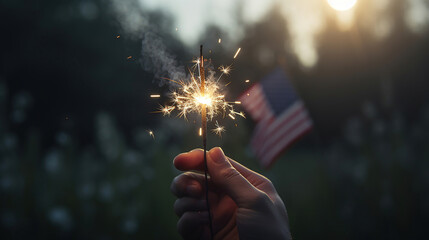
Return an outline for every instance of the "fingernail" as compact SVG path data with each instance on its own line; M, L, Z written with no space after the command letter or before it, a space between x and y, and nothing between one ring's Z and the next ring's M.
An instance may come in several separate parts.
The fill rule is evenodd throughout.
M196 151L203 151L203 149L199 148L195 149L192 150L188 152L190 153Z
M212 159L214 162L220 164L218 163L223 163L225 160L225 156L223 150L219 147L217 147L215 148L210 151L210 155Z

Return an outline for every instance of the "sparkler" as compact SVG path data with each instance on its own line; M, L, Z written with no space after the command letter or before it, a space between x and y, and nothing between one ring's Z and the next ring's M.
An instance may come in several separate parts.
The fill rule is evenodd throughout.
M200 47L200 54L199 69L201 85L201 95L197 97L197 101L201 103L201 111L202 127L203 147L204 151L205 181L205 189L206 205L208 212L209 222L209 226L211 237L213 240L214 232L213 234L212 216L210 206L208 192L209 194L208 177L207 152L207 106L211 105L212 100L207 96L205 94L205 78L204 65L203 48L203 44Z
M238 112L234 111L234 104L241 104L241 101L229 102L225 100L225 96L219 83L220 80L223 75L229 75L232 65L218 67L221 73L219 77L215 79L214 74L210 74L206 77L204 65L203 47L201 44L200 49L200 57L193 61L195 64L192 69L189 69L190 75L189 80L178 79L166 79L179 87L170 93L171 101L171 105L161 105L155 113L161 113L165 116L169 116L175 109L178 113L177 116L187 119L188 114L193 113L201 114L201 128L199 128L199 134L203 139L205 178L205 195L209 218L209 225L212 239L214 235L213 232L212 217L208 195L209 190L208 181L207 150L207 122L211 120L222 112L223 117L228 116L235 121L237 115L245 118L244 112ZM211 131L220 136L226 129L216 121L215 128ZM152 94L150 98L159 98L160 94ZM237 57L242 48L239 48L235 54L234 59ZM222 41L219 38L219 43ZM228 83L225 87L230 84Z

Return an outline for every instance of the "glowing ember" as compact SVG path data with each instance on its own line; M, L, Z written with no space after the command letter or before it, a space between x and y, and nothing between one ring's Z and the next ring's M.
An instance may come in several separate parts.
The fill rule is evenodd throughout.
M224 127L219 125L220 124L216 121L215 127L217 127L211 130L217 135L221 136L222 133L226 131Z
M149 96L152 98L159 98L162 96L158 94L153 94Z
M232 66L225 66L227 67L223 66L220 66L219 69L222 73L228 75L230 73L231 67Z
M237 57L241 50L241 48L239 48L235 54L234 57L234 59Z
M218 40L219 45L222 41L222 39L220 37Z
M154 139L155 138L154 133L152 130L147 130L147 131L149 135L150 136Z

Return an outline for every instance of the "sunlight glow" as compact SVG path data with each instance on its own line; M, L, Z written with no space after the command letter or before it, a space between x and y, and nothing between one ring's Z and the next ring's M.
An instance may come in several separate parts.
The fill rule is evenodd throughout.
M350 9L356 4L357 0L327 0L330 6L334 9L338 11L345 11Z

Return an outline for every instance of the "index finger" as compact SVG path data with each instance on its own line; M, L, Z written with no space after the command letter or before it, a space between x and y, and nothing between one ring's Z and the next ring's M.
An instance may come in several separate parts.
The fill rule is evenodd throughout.
M205 167L204 166L204 151L201 149L195 149L189 152L180 154L174 159L174 164L177 169L183 171L204 171ZM261 175L247 168L239 163L228 157L227 158L232 166L241 174L247 179L252 178L252 180L267 181L268 179Z

